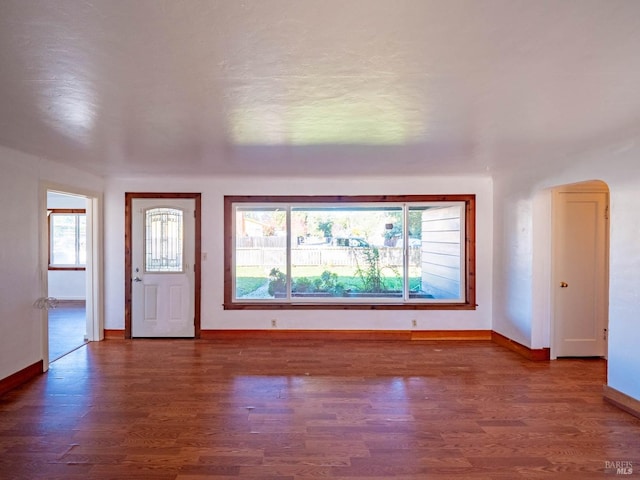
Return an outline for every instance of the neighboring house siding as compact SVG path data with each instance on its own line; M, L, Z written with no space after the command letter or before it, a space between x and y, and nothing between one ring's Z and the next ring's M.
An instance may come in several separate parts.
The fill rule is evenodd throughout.
M460 217L460 208L456 206L446 207L426 210L422 216L422 289L431 294L435 298L454 298L459 296L461 287L460 280L460 265L461 257L460 230L461 226Z

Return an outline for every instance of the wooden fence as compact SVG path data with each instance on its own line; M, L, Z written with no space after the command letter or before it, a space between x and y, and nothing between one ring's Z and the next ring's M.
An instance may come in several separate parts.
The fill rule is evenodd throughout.
M291 260L293 265L300 266L324 266L328 267L339 266L356 267L357 265L364 266L365 258L364 249L345 247L328 247L312 248L306 247L304 248L292 248L291 253ZM265 266L282 265L286 264L286 248L268 248L236 248L236 256L235 260L236 266L256 266L261 267ZM378 249L380 256L380 265L400 268L403 264L403 248L382 247ZM421 258L420 247L409 247L409 266L420 266Z

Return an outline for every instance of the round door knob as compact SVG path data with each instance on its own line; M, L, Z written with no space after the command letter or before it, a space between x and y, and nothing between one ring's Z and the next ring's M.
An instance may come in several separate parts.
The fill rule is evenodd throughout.
M568 287L568 283L564 282L561 282L560 285L561 288L566 288Z

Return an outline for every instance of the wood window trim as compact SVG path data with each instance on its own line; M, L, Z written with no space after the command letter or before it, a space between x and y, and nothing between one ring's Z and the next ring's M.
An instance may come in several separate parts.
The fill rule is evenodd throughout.
M371 195L349 196L224 196L224 274L223 309L228 310L475 310L477 306L476 301L476 199L474 194L455 194L451 195ZM233 205L239 203L388 203L434 202L464 202L465 206L465 301L453 303L403 303L394 304L372 303L365 304L361 303L307 303L301 304L284 302L254 303L233 301L233 283L232 260L234 252Z
M82 214L86 215L86 209L71 209L51 208L47 208L48 242L48 271L86 271L86 267L78 266L61 266L51 265L51 218L52 214Z

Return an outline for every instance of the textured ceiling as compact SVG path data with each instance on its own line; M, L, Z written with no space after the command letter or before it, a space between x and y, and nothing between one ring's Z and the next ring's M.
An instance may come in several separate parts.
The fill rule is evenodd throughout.
M106 175L149 173L224 173L341 175L386 174L483 174L560 160L565 156L637 137L640 117L640 2L636 0L236 0L110 0L72 1L1 0L0 11L0 144Z

